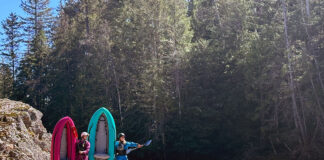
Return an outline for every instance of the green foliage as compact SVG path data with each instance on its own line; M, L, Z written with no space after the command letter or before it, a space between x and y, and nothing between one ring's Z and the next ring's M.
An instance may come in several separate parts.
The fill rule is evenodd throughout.
M49 0L25 0L27 1L22 1L21 5L22 9L27 13L26 17L22 17L24 25L24 29L27 41L25 40L27 48L25 55L20 62L19 68L19 72L17 76L16 84L17 86L14 92L13 99L22 100L36 107L42 111L45 111L45 107L49 104L49 99L47 94L48 88L48 56L50 52L49 43L48 39L50 39L51 22L52 18L51 14L51 10L48 6L49 4Z
M3 62L2 70L3 82L2 80L3 86L2 90L3 92L2 97L12 97L14 91L15 85L14 80L15 82L17 66L20 55L18 49L19 51L20 44L22 41L22 36L21 29L22 23L19 19L17 15L13 13L10 13L9 17L1 23L5 34L5 38L2 40L1 51L1 56L4 58L2 64ZM8 72L7 68L8 70L9 68L9 74Z
M49 8L49 0L22 0L20 5L23 10L28 15L25 17L23 17L25 27L24 29L27 36L28 40L29 43L38 33L41 30L45 31L49 37L51 32L50 28L52 27L53 18L51 14L51 8Z
M58 120L65 115L73 118L79 131L85 131L92 114L97 109L104 106L111 111L116 121L118 132L125 132L128 140L142 143L148 139L153 139L152 146L130 154L130 159L216 159L225 160L248 159L258 160L283 159L323 159L323 112L324 85L321 71L324 63L323 50L323 26L324 2L317 0L311 1L308 9L308 0L299 1L239 0L83 0L66 0L60 7L58 16L53 27L48 27L51 18L47 0L25 0L21 6L30 15L24 18L28 49L20 62L17 79L12 79L10 65L4 63L0 69L0 92L2 97L7 97L14 93L13 98L27 102L44 113L43 122L50 132ZM287 24L283 19L285 5L288 9ZM35 6L37 6L39 14L34 14ZM15 24L13 15L9 24ZM12 81L16 84L11 92ZM285 36L284 28L288 29ZM292 102L295 97L296 105Z

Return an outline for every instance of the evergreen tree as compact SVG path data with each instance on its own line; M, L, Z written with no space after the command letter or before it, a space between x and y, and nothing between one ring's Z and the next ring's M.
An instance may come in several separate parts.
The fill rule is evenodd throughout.
M49 49L47 45L47 40L45 35L45 31L41 30L32 41L32 48L30 49L30 53L26 54L21 63L19 68L20 72L19 72L17 81L19 85L17 89L17 96L26 102L36 107L42 111L44 111L47 103L48 97L47 98L48 82L47 80L48 76L48 68L47 70L48 61Z
M49 45L50 32L51 28L52 20L51 10L48 6L49 4L49 0L25 0L27 1L22 1L21 6L23 10L27 13L27 16L22 18L26 27L24 29L27 36L27 50L24 57L21 62L20 67L20 73L18 74L17 83L16 97L25 101L29 103L42 111L44 111L49 100L47 96L47 88L48 84L47 77L48 77L47 72L47 58L50 52Z
M0 97L3 98L9 98L12 94L12 83L13 81L12 76L11 69L9 65L5 64L2 63L0 67Z
M27 33L28 43L32 43L31 42L35 36L36 37L41 30L44 30L46 34L47 32L47 37L49 37L51 31L52 23L53 23L52 10L49 6L49 0L22 0L21 3L21 8L25 11L27 15L26 17L22 17L24 21L25 25L25 32Z
M323 28L324 0L282 0L278 1L260 0L100 0L64 0L60 5L58 16L52 29L48 27L51 18L47 0L24 0L21 5L28 15L25 19L28 47L18 69L16 81L14 98L25 101L38 108L44 113L43 121L48 130L52 130L57 120L67 115L73 118L78 130L85 130L93 112L100 107L106 106L114 116L118 132L126 132L128 138L140 143L147 139L153 139L152 146L129 155L131 159L218 159L222 160L251 159L265 160L274 159L323 159L324 128L323 124L324 86L322 70L324 62ZM14 77L11 60L6 59L0 67L0 97L8 97L12 93L10 89ZM9 56L11 49L7 47L3 52ZM10 40L5 40L4 46L9 44ZM48 30L52 31L51 37Z
M22 23L19 19L17 15L13 13L10 13L9 17L1 23L5 34L5 38L2 41L2 54L1 54L5 59L6 64L9 66L11 75L10 76L11 81L8 81L9 85L6 86L11 89L10 94L6 95L8 96L12 96L13 92L13 90L15 87L14 83L16 75L16 69L18 62L19 57L20 59L19 49L21 41L22 43L22 38L21 27Z

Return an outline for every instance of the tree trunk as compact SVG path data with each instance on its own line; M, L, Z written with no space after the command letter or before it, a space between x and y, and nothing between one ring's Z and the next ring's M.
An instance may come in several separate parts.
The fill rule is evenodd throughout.
M37 37L38 31L38 18L37 13L38 15L37 7L37 3L39 2L35 1L35 3L34 8L35 6L34 13L35 24L34 28L35 26L34 30L35 34L34 32L34 36L33 39L36 35Z
M321 116L321 118L324 118L323 116L324 114L323 113L323 109L322 109L319 97L316 91L316 90L312 77L310 77L311 84L312 86L312 90L313 90L316 101L318 108L317 112L315 112Z
M215 11L218 22L216 20L216 27L218 24L222 27L221 19L219 11L218 6L217 4L218 0L214 0L215 10L217 11Z
M175 66L175 70L176 86L176 92L178 100L178 112L180 120L181 118L181 100L180 81L180 72L179 68L180 58L178 51L177 53L177 48L176 29L176 18L175 20L176 14L176 5L175 0L173 0L173 2L174 12L173 10L174 15L171 15L174 17L173 22L172 29L173 35L173 58L174 58L176 62Z
M288 72L289 78L288 83L292 101L292 108L295 126L300 132L301 140L305 145L306 139L306 137L303 125L302 126L301 120L298 109L296 101L295 84L293 74L292 57L292 53L290 50L290 44L288 36L287 17L287 11L286 4L285 0L282 0L282 4L284 23L284 32L286 44L286 48L288 55Z
M85 21L86 25L86 30L88 36L90 31L89 20L89 5L88 0L85 0L86 9L85 7L86 17Z
M160 6L157 6L157 12L156 10L154 17L153 15L152 23L154 24L153 35L152 33L153 45L153 59L154 67L153 71L154 76L153 81L153 111L156 118L157 116L157 98L158 94L157 89L158 91L157 84L158 86L157 80L159 77L160 64L161 62L159 55L159 35L158 31L160 23L160 12L159 14L160 9L158 7Z
M305 134L306 136L307 134L307 128L305 114L304 103L305 105L304 100L304 98L301 93L299 87L297 86L299 86L297 83L296 87L296 91L299 98L300 105L301 111L301 119L303 126Z
M11 93L12 91L11 96L14 92L15 86L15 78L16 80L15 76L16 72L15 74L15 58L16 57L12 56L12 82L11 86L12 84L11 89Z
M303 0L301 0L300 5L301 3L301 8L302 18L303 22L307 37L306 40L306 48L307 52L311 52L308 54L311 55L314 59L314 64L315 66L318 79L319 80L322 91L324 94L324 84L321 75L321 71L320 66L317 59L317 54L316 56L313 50L313 46L312 48L310 41L311 36L309 35L309 31L308 27L309 25L310 15L309 0L305 0L306 6L306 21L305 18L303 10L304 7Z
M120 116L121 126L123 126L123 119L121 107L121 98L119 88L119 79L117 77L116 70L115 72L115 67L113 66L114 79L115 81L116 90L118 98L118 102L119 112Z
M309 0L306 0L306 12L308 19L310 16L310 11L309 4L310 6L309 1Z
M315 140L320 126L321 126L322 120L324 118L323 116L323 112L319 98L316 92L315 86L313 80L311 76L310 75L311 86L312 84L312 89L314 93L317 105L317 111L315 112L316 116L316 126L313 132L311 133L313 133L311 141L312 144Z
M178 100L178 110L179 118L181 119L182 112L181 109L181 92L180 87L181 85L180 80L179 65L178 63L180 62L177 62L176 67L176 89Z

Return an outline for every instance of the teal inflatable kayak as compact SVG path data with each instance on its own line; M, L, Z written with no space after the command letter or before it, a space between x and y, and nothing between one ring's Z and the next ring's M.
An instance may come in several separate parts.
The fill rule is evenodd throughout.
M89 153L89 160L94 160L98 159L103 160L114 160L115 157L114 152L114 145L116 138L116 128L114 120L111 114L106 108L103 107L99 109L93 114L88 127L89 139L90 145L91 145Z

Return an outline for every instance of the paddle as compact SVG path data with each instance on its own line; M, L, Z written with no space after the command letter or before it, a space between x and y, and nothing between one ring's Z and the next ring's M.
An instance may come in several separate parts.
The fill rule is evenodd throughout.
M130 153L130 152L135 150L139 148L131 148L126 150L126 155ZM145 146L145 147L150 145L152 141L153 140L149 140L142 145Z

